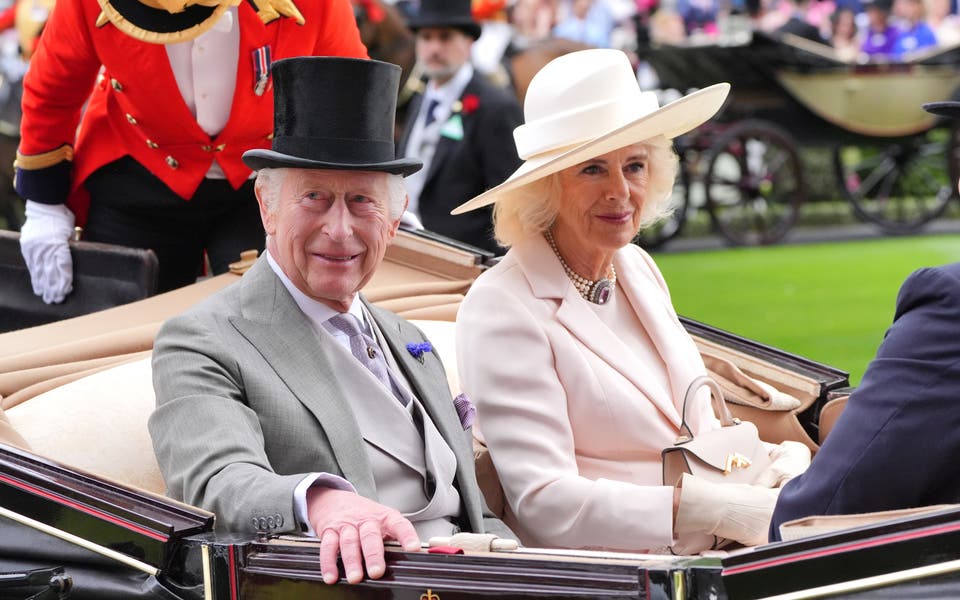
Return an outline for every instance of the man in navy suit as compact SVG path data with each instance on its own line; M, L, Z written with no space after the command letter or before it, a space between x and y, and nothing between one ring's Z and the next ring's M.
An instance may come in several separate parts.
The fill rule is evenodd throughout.
M418 15L408 23L417 36L417 55L427 77L425 89L411 98L408 121L399 145L399 155L422 160L424 168L406 180L409 199L408 211L417 215L427 229L499 254L505 251L494 242L490 208L452 217L450 211L464 202L501 183L521 165L513 140L513 130L522 123L523 117L519 102L513 94L488 82L483 74L475 72L470 60L472 44L481 35L481 26L472 19L470 0L422 0Z
M770 541L780 540L779 526L786 521L813 515L852 514L960 502L960 470L956 467L960 445L960 262L944 266L920 269L909 276L899 291L894 320L859 386L851 396L838 421L806 472L789 482L780 493L770 526ZM940 102L923 105L930 113L960 119L960 102Z

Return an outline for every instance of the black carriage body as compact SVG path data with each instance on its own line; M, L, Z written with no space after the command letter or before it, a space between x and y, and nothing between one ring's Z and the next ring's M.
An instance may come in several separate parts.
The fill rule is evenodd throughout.
M723 558L651 557L527 549L517 554L442 554L389 552L386 576L356 584L325 585L319 572L317 541L298 538L257 539L213 534L210 514L104 482L5 446L0 448L0 494L7 510L54 529L60 537L77 536L88 549L27 523L0 517L0 598L26 598L43 590L5 587L3 582L13 572L60 568L73 586L66 598L142 598L176 600L333 599L449 600L554 598L559 599L602 599L761 598L803 591L804 597L820 597L829 589L831 598L902 597L948 598L960 595L960 508L949 508L918 516L735 552ZM6 499L18 496L25 501L9 503ZM126 565L117 556L140 565Z

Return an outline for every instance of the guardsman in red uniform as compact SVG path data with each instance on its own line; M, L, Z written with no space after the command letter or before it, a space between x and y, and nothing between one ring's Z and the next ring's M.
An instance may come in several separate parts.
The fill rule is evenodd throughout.
M214 273L224 272L245 248L263 248L265 238L253 189L252 171L240 160L246 150L271 147L273 124L273 99L270 63L281 58L306 55L331 55L367 58L348 0L186 0L73 0L57 2L41 37L24 82L21 140L16 163L16 189L26 201L26 219L21 232L21 250L30 271L34 291L48 303L61 302L72 289L72 263L67 242L77 225L84 226L84 240L154 249L160 262L159 292L192 283L202 271L204 251Z

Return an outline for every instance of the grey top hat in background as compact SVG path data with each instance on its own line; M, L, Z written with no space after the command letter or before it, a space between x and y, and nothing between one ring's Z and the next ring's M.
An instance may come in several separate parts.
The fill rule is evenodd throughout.
M475 40L479 38L481 33L481 27L472 17L470 0L421 0L418 13L408 21L409 28L415 32L422 28L433 27L450 27L458 29L470 36Z
M271 68L274 90L274 136L271 149L252 149L243 154L243 162L252 169L287 167L294 168L377 171L405 175L413 174L422 167L421 161L411 158L396 158L394 139L395 112L401 70L397 65L373 60L337 57L298 57L276 61Z

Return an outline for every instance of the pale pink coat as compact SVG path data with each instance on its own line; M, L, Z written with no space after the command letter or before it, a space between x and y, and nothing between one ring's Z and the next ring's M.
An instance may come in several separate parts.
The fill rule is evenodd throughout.
M669 369L669 390L659 383L644 363L596 314L573 287L546 241L538 235L513 247L497 266L481 276L472 286L458 313L457 352L462 387L478 407L479 423L503 485L508 506L505 520L527 545L611 549L638 551L667 546L672 542L672 487L662 485L661 449L674 443L678 435L684 394L692 380L706 371L695 345L677 319L664 280L650 256L634 244L619 250L614 261L619 284ZM687 420L694 432L718 426L704 388Z

